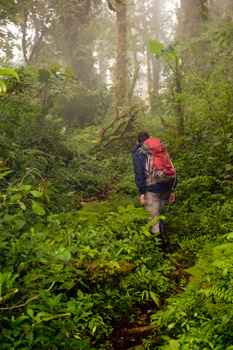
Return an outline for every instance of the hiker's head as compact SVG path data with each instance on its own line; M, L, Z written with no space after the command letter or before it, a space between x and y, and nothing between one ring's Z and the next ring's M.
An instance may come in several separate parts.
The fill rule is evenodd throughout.
M137 139L138 143L142 143L143 142L149 138L150 138L149 134L148 133L144 131L140 131L137 137Z

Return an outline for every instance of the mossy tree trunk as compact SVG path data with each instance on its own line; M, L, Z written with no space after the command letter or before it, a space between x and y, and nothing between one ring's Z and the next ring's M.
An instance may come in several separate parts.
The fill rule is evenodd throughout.
M193 38L198 36L199 34L200 29L202 29L204 25L205 21L203 19L201 15L202 11L202 5L207 2L204 0L199 1L197 0L181 0L180 3L180 8L178 12L178 25L177 36L180 41L184 41L188 38Z
M161 65L160 61L154 59L154 55L150 53L148 44L149 40L153 39L153 38L161 42L161 40L164 41L163 35L162 22L162 16L161 12L162 8L162 4L161 0L155 0L148 15L151 17L149 22L145 20L143 23L144 29L144 44L146 49L147 67L147 79L148 89L150 97L150 103L151 111L154 112L158 105L159 85L160 79ZM153 31L150 29L153 28Z
M181 96L182 92L181 77L180 73L178 70L175 78L176 84L176 93L178 97L177 100L177 128L179 136L185 135L184 134L184 118L183 114Z
M139 72L139 67L135 49L133 55L135 64L133 77L131 83L128 77L127 62L128 44L127 46L128 30L127 7L128 5L125 0L115 0L114 5L114 10L116 14L117 41L116 52L116 61L114 79L115 100L114 103L114 116L112 121L107 126L100 130L100 135L98 142L105 147L114 141L118 141L129 137L129 133L132 131L134 122L138 116L145 108L144 104L138 103L133 104L131 99L132 99L134 89ZM132 42L133 44L133 37Z
M116 114L118 114L118 108L126 105L127 93L127 7L125 2L120 0L116 0L115 3L116 16L117 36L116 58L115 77L115 81L114 85L115 91L115 100Z

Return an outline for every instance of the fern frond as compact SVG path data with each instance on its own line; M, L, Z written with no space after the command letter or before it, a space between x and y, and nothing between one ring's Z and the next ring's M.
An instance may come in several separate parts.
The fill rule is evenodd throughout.
M223 287L223 288L216 287L212 287L206 290L206 294L209 296L215 296L218 300L227 302L228 303L233 303L233 296L232 291Z
M224 252L224 255L229 254L227 255L231 255L233 252L233 243L229 242L225 243L224 243L220 245L214 247L214 250L216 250L216 252Z
M199 252L199 257L197 261L196 265L186 270L192 277L186 288L187 292L200 286L210 287L213 283L217 285L218 289L224 282L223 277L232 269L233 261L233 243L225 243L214 247L214 242L207 242L203 248L201 252Z
M216 178L212 176L204 175L201 176L197 176L193 178L189 178L189 179L183 181L182 184L182 188L183 186L186 187L188 185L211 185L216 181Z

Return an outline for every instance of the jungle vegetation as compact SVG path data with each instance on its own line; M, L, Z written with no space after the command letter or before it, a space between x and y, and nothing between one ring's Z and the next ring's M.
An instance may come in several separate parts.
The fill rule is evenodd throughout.
M0 349L17 350L58 350L63 349L100 350L233 350L233 106L233 6L231 0L107 0L0 0L0 242ZM136 136L141 129L161 139L170 153L178 175L175 204L168 205L162 216L171 243L162 251L160 238L150 233L150 226L147 222L148 214L140 204L138 191L135 185L131 151L136 143Z

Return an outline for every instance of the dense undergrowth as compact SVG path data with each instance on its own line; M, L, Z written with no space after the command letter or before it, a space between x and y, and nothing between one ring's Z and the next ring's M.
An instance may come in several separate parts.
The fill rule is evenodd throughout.
M205 349L226 350L233 349L232 329L233 315L232 255L233 171L232 74L231 69L232 55L229 49L232 25L228 25L217 31L205 33L191 43L189 48L205 47L204 56L195 59L208 61L205 70L190 71L187 63L183 81L182 107L184 111L185 133L178 136L175 126L176 97L170 92L162 94L158 112L139 117L135 129L135 133L142 128L161 138L166 144L178 173L175 204L167 207L163 217L170 240L165 252L161 250L160 239L150 233L146 212L141 208L135 184L130 151L135 145L135 138L123 139L107 148L103 148L98 142L98 130L99 116L92 115L94 122L83 129L70 129L63 119L59 118L53 108L57 101L59 87L64 90L64 80L58 80L51 74L49 80L33 76L27 68L18 68L21 83L9 79L10 93L1 96L0 134L1 160L0 176L1 184L0 247L1 251L0 290L0 349L53 349L112 350L114 346L112 337L114 330L123 323L125 327L132 328L143 313L147 312L147 325L151 325L151 334L140 341L139 350ZM42 92L45 85L50 93L41 100L33 91L35 81ZM162 112L167 121L166 125L159 125L159 117ZM109 103L107 93L105 105Z

